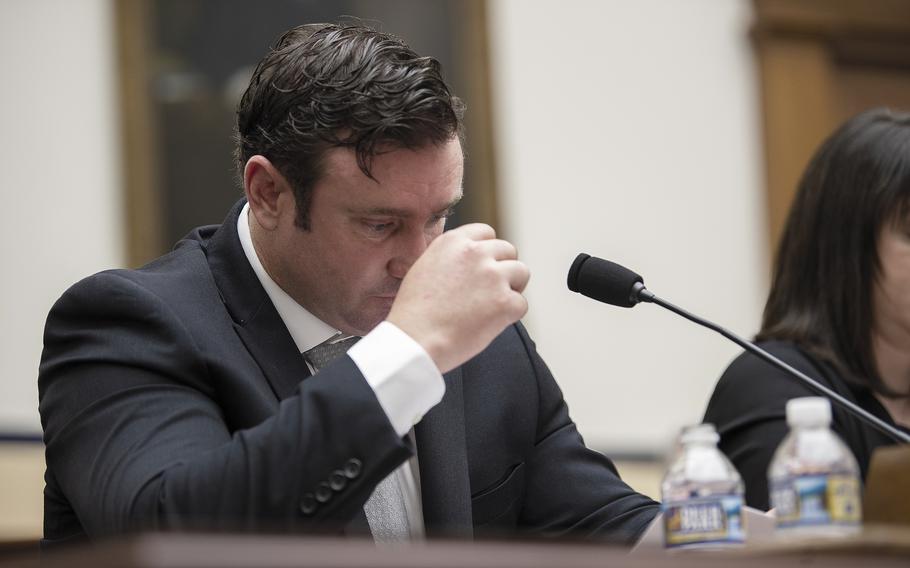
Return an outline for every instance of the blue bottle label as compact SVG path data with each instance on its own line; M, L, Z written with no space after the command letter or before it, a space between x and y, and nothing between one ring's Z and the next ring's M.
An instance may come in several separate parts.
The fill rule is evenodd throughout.
M742 512L743 500L741 495L711 495L713 496L663 503L665 547L672 548L705 544L721 545L740 544L744 542L744 532Z
M837 525L848 526L858 526L862 520L859 480L854 476L838 474L812 474L785 477L771 480L770 491L771 505L775 508L778 528L785 528L803 526Z

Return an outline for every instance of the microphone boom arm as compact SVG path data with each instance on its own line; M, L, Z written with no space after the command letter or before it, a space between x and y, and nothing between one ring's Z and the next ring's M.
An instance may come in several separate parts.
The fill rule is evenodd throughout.
M825 396L863 419L866 423L899 442L910 443L910 435L898 430L887 423L791 366L751 342L744 339L732 332L714 323L699 317L653 294L642 285L637 283L632 292L633 298L639 301L653 303L677 314L690 321L719 333L749 352L788 374L799 379L813 390Z

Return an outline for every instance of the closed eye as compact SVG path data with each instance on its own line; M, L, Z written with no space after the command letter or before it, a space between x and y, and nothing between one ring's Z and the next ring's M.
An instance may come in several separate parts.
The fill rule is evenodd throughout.
M396 225L396 222L378 221L368 220L367 219L360 221L367 232L373 235L383 235L393 231Z
M454 215L455 212L453 207L442 213L432 216L428 224L430 225L434 225L439 222L445 220Z

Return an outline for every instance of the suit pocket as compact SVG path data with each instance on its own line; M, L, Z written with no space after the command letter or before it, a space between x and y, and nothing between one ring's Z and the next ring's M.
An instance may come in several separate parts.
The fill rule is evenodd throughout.
M485 531L476 530L486 525L493 528L498 527L513 527L516 523L520 507L520 499L524 490L524 463L522 462L513 466L502 479L472 496L472 511L475 534L481 534Z

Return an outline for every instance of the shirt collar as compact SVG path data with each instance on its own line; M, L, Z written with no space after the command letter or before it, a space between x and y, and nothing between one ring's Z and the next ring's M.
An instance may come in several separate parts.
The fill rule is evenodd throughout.
M240 213L237 226L240 242L247 259L301 353L307 351L320 344L332 340L339 340L345 337L340 331L327 324L305 309L285 292L268 274L262 264L255 249L250 232L248 219L249 209L249 204L245 203Z

